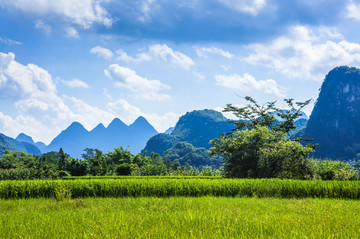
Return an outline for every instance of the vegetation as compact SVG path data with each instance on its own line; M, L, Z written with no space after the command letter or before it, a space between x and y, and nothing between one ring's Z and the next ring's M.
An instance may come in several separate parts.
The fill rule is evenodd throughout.
M208 142L216 137L219 137L221 133L225 132L229 132L233 127L228 121L221 113L214 110L198 110L189 112L180 118L171 134L158 134L154 136L149 139L145 148L149 156L151 152L159 153L162 157L164 152L172 147L177 143L182 142L186 142L192 145L197 148L202 148L209 149L212 145Z
M212 155L224 156L224 171L226 177L247 178L281 178L304 179L313 178L313 173L308 156L314 149L313 145L302 146L299 142L288 139L287 134L296 128L295 119L301 115L300 112L310 101L294 103L292 99L287 99L283 100L289 105L290 110L281 110L275 107L275 102L269 102L264 105L259 105L255 100L250 97L244 98L250 103L246 106L240 108L229 104L224 111L234 113L241 120L233 121L235 128L234 133L223 134L218 138L211 141L213 147L211 150ZM280 121L276 119L274 112L283 120Z
M51 152L40 155L34 155L18 151L11 152L7 150L0 160L0 180L9 180L48 179L55 179L67 176L83 176L87 175L91 176L128 175L146 176L165 175L194 176L218 176L221 174L219 170L216 170L209 166L200 168L193 167L188 164L181 166L178 162L174 162L169 159L153 153L149 156L142 154L132 155L129 150L119 147L105 154L101 151L97 149L84 149L83 160L73 159L61 149L59 152Z
M0 238L158 238L160 234L162 238L357 238L360 233L360 204L356 201L349 200L287 199L272 199L202 197L198 198L183 197L157 198L133 198L92 198L57 201L49 199L0 200Z
M189 165L198 168L202 168L208 166L215 168L220 168L223 162L221 157L210 156L208 150L204 148L197 148L189 143L185 142L178 142L172 147L164 152L163 155L164 158L168 158L172 161L176 163L177 162L182 166Z
M268 179L212 179L188 178L190 179L149 178L145 180L137 178L130 178L121 180L107 179L99 179L59 180L38 180L16 181L0 181L0 198L6 199L35 198L43 197L48 198L57 198L70 197L74 198L91 197L139 197L143 196L154 197L188 196L190 197L211 196L234 197L267 197L290 198L327 198L350 199L360 199L360 181L311 181Z

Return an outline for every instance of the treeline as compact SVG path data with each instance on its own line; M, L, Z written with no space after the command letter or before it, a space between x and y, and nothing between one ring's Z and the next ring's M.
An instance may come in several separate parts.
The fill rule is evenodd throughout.
M61 178L65 176L101 176L122 175L145 176L165 176L169 175L190 176L221 176L220 170L216 170L209 166L196 167L190 165L186 162L182 165L176 160L172 160L154 153L146 157L146 152L134 155L127 149L120 147L104 154L101 150L86 148L82 156L83 160L72 158L61 149L57 152L54 151L40 155L34 155L19 151L12 151L6 150L0 161L0 180L16 180L39 179L54 179Z

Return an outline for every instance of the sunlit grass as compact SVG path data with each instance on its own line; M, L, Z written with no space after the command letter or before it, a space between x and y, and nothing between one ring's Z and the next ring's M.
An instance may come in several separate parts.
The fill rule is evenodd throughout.
M195 178L185 179L151 178L145 179L131 178L129 179L92 179L70 180L40 180L18 181L0 181L0 198L6 199L15 198L37 198L41 197L50 198L56 198L64 196L68 196L73 198L90 197L140 197L144 196L157 197L186 196L197 197L204 196L245 197L267 197L290 198L327 198L350 199L360 199L360 181L311 181L268 179L199 179Z
M263 199L255 198L181 197L159 198L144 197L134 198L98 198L72 199L61 201L50 199L0 200L0 238L224 238L357 238L360 234L360 202L356 200L310 199Z

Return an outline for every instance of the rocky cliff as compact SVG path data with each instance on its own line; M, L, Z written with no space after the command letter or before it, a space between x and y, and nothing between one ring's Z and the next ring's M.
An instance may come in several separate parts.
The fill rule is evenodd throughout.
M342 66L335 68L328 73L321 87L319 95L309 120L306 126L300 136L307 138L313 138L315 143L319 144L314 154L315 157L348 160L353 159L360 150L360 69L353 67Z

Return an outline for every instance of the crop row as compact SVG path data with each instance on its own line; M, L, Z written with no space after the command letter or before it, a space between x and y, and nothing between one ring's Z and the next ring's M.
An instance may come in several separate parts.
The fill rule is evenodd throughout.
M135 197L142 196L159 197L182 196L189 196L193 197L206 196L245 197L267 197L290 198L304 198L308 197L317 198L331 198L354 199L360 199L360 181L308 181L265 179L224 179L218 180L196 179L172 180L174 179L155 179L141 180L137 179L119 180L109 180L95 179L93 180L39 180L17 181L0 181L0 198L6 199L15 198L36 198L41 197L62 199L68 197L76 198L83 197Z
M219 180L224 178L220 176L179 176L175 175L173 176L66 176L61 179L67 180L71 180L88 179L103 179L101 180L108 179L146 179L144 180L151 179L198 179L215 179Z

